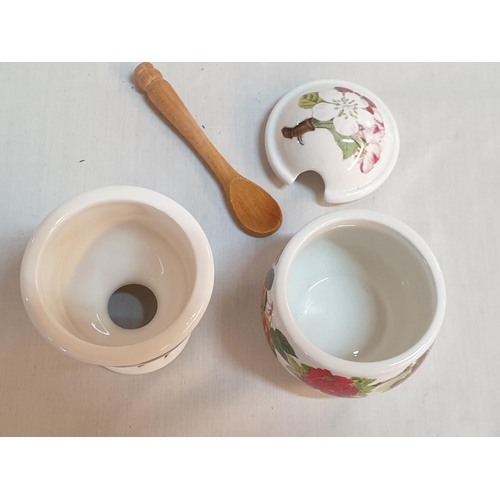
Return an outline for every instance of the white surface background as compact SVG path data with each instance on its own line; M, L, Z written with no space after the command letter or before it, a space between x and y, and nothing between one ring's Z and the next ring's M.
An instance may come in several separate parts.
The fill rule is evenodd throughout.
M500 343L500 244L498 214L500 203L500 168L497 144L500 133L500 64L178 64L156 63L221 152L236 169L271 192L284 210L284 224L278 233L266 239L254 239L239 231L228 212L220 187L196 155L149 105L130 76L138 63L111 64L2 64L0 70L0 435L179 435L392 436L499 435L500 388L496 377ZM40 221L59 204L82 191L119 183L146 187L169 196L189 210L203 227L212 245L217 270L213 297L205 316L181 356L166 368L151 374L134 377L121 375L65 357L41 338L29 322L19 294L19 270L24 248ZM405 383L387 394L355 400L328 398L296 381L277 363L266 342L260 322L260 295L267 268L292 235L307 222L321 214L345 208L363 208L387 213L410 225L427 241L441 265L447 286L447 315L435 346L421 369ZM281 185L270 168L264 153L263 136L267 116L280 97L297 85L322 77L353 81L372 90L389 106L398 124L402 147L396 168L384 185L368 197L344 206L327 206L322 199L323 183L315 173L303 174L291 187Z

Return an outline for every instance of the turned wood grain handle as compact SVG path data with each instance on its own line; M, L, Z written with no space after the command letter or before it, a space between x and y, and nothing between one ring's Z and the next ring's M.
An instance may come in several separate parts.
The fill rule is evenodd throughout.
M136 79L141 89L146 92L151 101L163 115L182 135L205 161L214 172L225 189L231 180L240 176L226 161L207 137L173 88L163 77L161 73L150 63L144 62L137 67L134 73Z

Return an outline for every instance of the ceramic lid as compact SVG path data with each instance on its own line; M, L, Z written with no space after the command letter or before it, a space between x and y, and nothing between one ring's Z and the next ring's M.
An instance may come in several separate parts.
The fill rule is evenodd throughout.
M287 184L292 184L300 173L311 170L320 173L325 183L325 200L329 203L342 203L358 199L370 193L382 184L390 174L396 162L399 151L399 135L394 118L383 102L370 91L356 84L337 80L319 80L302 85L288 93L277 103L268 120L265 136L266 151L270 164L279 178Z

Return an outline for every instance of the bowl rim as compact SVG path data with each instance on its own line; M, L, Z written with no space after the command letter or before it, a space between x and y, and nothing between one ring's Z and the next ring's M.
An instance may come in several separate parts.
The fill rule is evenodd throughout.
M105 366L134 366L168 353L186 339L198 323L206 310L212 294L214 282L214 267L213 256L209 242L202 228L193 216L178 203L160 193L145 188L132 186L111 186L85 192L72 198L56 208L42 221L29 241L22 260L20 276L22 299L29 317L38 332L57 348L74 358L93 364ZM124 346L103 346L91 343L73 335L60 325L59 321L44 307L37 281L39 262L52 231L65 220L89 208L114 202L128 202L142 204L163 212L178 224L191 244L196 268L193 290L184 308L171 325L154 337L138 343Z
M283 250L275 266L275 279L273 298L277 312L286 329L286 336L292 340L305 355L337 374L363 377L382 376L404 368L415 361L431 347L441 327L445 315L446 295L443 274L435 257L427 243L412 229L402 222L388 215L374 211L353 209L335 212L323 215L306 224L293 236ZM436 292L436 305L431 322L426 331L413 346L399 355L380 361L349 361L330 354L315 346L302 332L295 321L289 305L287 293L287 283L290 269L298 253L315 238L344 222L353 222L355 221L375 223L393 230L405 239L421 255L428 265Z
M362 188L348 194L342 189L328 189L325 183L324 199L329 203L339 204L357 200L373 192L386 181L393 171L398 159L400 147L400 138L396 120L388 107L380 97L362 85L349 81L333 79L320 79L307 82L296 87L282 96L271 111L265 127L264 139L266 155L273 170L280 179L287 184L292 184L300 174L310 170L316 172L322 177L321 171L316 168L309 168L292 176L280 152L275 137L278 130L278 122L285 108L297 97L315 88L323 86L337 86L351 88L372 100L377 102L377 107L381 110L387 125L386 129L391 131L394 141L391 152L384 170L380 172L367 184Z

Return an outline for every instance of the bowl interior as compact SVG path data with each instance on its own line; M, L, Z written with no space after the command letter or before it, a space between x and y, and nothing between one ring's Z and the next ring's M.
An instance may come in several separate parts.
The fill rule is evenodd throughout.
M36 271L37 284L45 307L56 321L71 334L93 344L104 346L123 346L135 344L153 337L167 329L184 309L193 291L196 275L196 268L193 250L189 240L180 226L165 213L143 203L120 201L94 205L69 216L63 217L52 229L38 259ZM153 318L147 325L133 329L122 328L113 322L108 313L108 304L115 291L127 285L140 285L151 290L156 298L157 308Z
M408 350L424 335L432 321L437 305L436 289L429 266L421 254L409 241L396 231L381 224L370 221L353 221L333 228L308 241L300 250L291 264L287 280L287 301L293 317L300 330L312 343L325 352L342 359L363 362L380 361L394 357Z

